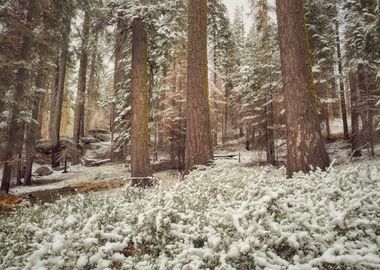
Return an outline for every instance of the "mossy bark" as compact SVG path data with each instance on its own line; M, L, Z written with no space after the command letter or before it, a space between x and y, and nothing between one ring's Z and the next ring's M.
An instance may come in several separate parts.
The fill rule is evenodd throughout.
M283 88L285 100L287 132L287 174L290 178L294 172L300 171L307 172L314 168L318 167L324 169L328 166L330 161L325 148L324 141L321 134L321 130L316 109L314 86L311 71L311 62L310 53L308 50L308 41L305 26L304 8L302 0L287 1L277 0L277 13L281 56Z
M144 187L152 184L151 178L152 174L149 151L150 136L149 131L149 111L148 88L149 77L148 74L148 49L147 34L144 22L140 19L134 19L132 26L132 70L131 93L132 98L131 111L131 165L132 185ZM148 1L141 1L144 5Z

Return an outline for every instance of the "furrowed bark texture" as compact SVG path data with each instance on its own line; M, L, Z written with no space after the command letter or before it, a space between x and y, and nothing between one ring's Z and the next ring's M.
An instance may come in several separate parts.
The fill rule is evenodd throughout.
M207 49L207 0L190 0L188 7L189 16L188 21L188 64L187 87L187 109L185 159L185 171L187 172L197 165L207 165L213 159L212 138L211 133L208 82Z
M311 60L308 43L304 14L303 0L286 1L282 0L277 0L277 11L279 34L282 69L283 88L285 99L287 131L287 174L290 178L294 172L300 171L307 172L312 168L318 167L324 170L329 164L329 160L321 133L320 125L313 101L313 80L311 70Z
M149 111L148 88L148 49L147 34L144 22L140 19L134 19L132 26L132 73L131 92L132 96L131 117L131 174L134 179L132 181L132 185L137 186L149 186L151 181L152 171L150 163L149 148ZM139 1L144 5L147 4L147 1L143 1Z

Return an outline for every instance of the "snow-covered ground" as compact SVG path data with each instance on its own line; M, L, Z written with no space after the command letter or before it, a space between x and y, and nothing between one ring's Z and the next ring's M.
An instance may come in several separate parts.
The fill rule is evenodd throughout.
M185 181L143 190L126 187L119 190L96 192L67 197L54 203L21 208L0 220L0 269L192 269L380 269L380 160L364 160L349 165L345 164L330 168L327 172L316 171L309 175L297 174L291 179L285 179L285 168L262 167L250 168L235 161L218 160L215 166L194 171Z
M104 181L106 180L111 181L115 179L119 180L123 178L128 178L130 175L128 168L124 165L114 164L110 164L108 165L104 165L100 167L86 167L81 165L68 167L68 173L62 173L62 171L53 171L53 174L46 176L42 176L34 179L38 180L40 184L32 186L19 186L15 187L10 190L10 194L15 195L19 195L37 191L56 189L63 188L75 183L79 183L91 181L91 182L98 181ZM40 166L35 164L34 170ZM47 184L43 184L45 180Z

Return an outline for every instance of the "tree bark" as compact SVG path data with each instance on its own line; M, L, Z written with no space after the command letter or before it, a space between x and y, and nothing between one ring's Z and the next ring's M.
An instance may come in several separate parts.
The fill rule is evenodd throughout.
M74 121L73 138L74 145L78 145L80 141L80 138L84 136L84 119L85 105L86 87L88 59L88 55L87 51L90 32L90 14L86 10L83 24L81 52L78 82L77 96L76 101ZM80 156L79 149L76 149L72 156L73 157L72 162L73 165L76 165L80 163Z
M25 104L24 103L25 94L27 90L27 85L29 74L26 66L20 65L17 69L16 73L14 98L18 101L11 109L11 116L6 136L7 143L4 155L4 166L2 180L0 190L8 194L10 188L12 165L14 162L14 155L17 148L21 141L21 139L24 134L22 129L22 125L19 120L20 113ZM25 31L22 40L21 48L17 57L17 61L27 61L30 56L32 50L33 40L32 36ZM28 4L25 25L29 26L33 25L32 23L37 12L37 0L30 0Z
M24 184L28 186L32 185L32 173L33 163L35 155L35 147L36 141L40 136L40 121L38 125L37 122L39 121L39 113L40 105L42 97L38 93L38 96L33 98L32 107L32 118L36 123L28 123L26 127L26 141L25 152L26 150L25 159L25 165ZM43 67L40 67L36 79L35 85L37 89L43 88L44 86L45 77Z
M352 129L351 138L352 152L352 156L355 157L361 156L361 147L362 149L361 135L359 125L359 114L358 109L359 111L358 105L359 107L360 94L358 90L356 77L354 73L350 71L349 78L351 97L351 123Z
M187 107L185 155L185 172L192 170L195 165L207 165L213 159L212 138L211 133L210 116L209 99L208 82L207 49L207 12L208 14L207 0L195 0L189 1L188 8L188 57L187 80Z
M132 185L135 186L144 187L152 185L152 171L150 163L149 148L149 112L148 87L148 50L147 33L145 27L145 23L139 18L133 21L132 26L132 70L131 93L132 97L131 116L131 167ZM141 4L145 5L149 2L145 0L140 0Z
M267 163L273 165L277 164L276 163L275 154L275 141L273 125L274 120L273 109L273 97L270 93L266 101L267 105L265 107L265 129L266 135L265 133L266 143L266 155Z
M85 114L85 122L84 120L85 128L84 133L86 137L88 133L88 132L91 128L91 124L93 117L94 112L95 114L95 105L96 107L95 101L94 94L96 78L95 79L96 73L96 69L98 57L98 52L97 48L98 44L98 32L95 33L94 44L92 50L91 61L89 78L88 82L88 86L86 98L86 105L87 103Z
M66 73L68 57L69 43L69 36L71 28L71 18L69 18L66 23L66 27L63 33L62 40L62 46L58 62L57 72L56 76L56 85L52 94L51 101L51 118L50 120L51 132L50 136L52 140L53 145L51 157L52 161L52 169L59 168L60 164L60 135L61 121L63 101Z
M335 24L336 44L337 54L338 64L339 80L340 98L342 117L344 136L345 140L349 139L349 135L347 117L346 102L344 86L343 79L343 71L342 60L341 49L339 27L339 23L337 19Z
M122 86L121 84L126 80L125 71L126 73L125 67L124 60L126 56L125 50L127 45L126 43L127 35L127 27L126 23L123 19L119 18L117 24L116 42L115 49L114 87L114 97L116 98L117 94L119 93ZM116 120L117 116L117 112L116 103L113 101L111 111L111 126L110 124L111 132L111 162L118 163L125 161L125 151L117 151L117 147L115 139L115 134L118 132Z
M329 158L326 151L321 133L318 117L313 99L314 88L311 70L311 60L308 43L304 14L303 0L286 1L277 0L277 12L282 70L283 89L285 100L287 132L287 173L288 177L292 176L294 172L300 171L307 172L317 167L324 169L329 165Z

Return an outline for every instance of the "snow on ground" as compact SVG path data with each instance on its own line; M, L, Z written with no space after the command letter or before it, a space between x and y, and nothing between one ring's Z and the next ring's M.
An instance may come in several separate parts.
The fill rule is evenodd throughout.
M170 185L160 185L152 189L142 190L127 187L119 190L96 192L68 197L51 204L20 208L13 214L2 218L0 222L0 269L194 269L380 269L380 161L367 161L330 169L326 172L317 171L309 175L297 174L291 179L285 179L285 168L277 169L270 167L248 168L233 161L219 160L214 167L195 170L185 181Z
M62 173L62 171L53 171L53 175L39 177L32 179L37 179L42 184L31 186L18 186L11 188L10 193L14 195L19 195L32 192L46 190L57 189L65 187L75 183L99 181L110 180L126 178L130 176L130 173L128 169L125 165L113 164L105 165L99 167L87 167L80 165L68 167L68 173ZM33 171L39 167L39 165L35 165ZM46 184L42 183L45 181L48 183Z

